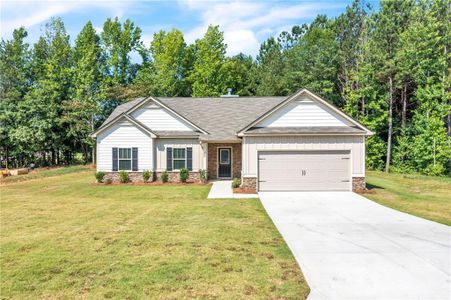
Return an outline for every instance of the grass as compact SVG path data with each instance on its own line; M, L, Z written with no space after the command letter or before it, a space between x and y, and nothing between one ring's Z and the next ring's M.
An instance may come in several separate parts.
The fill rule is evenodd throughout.
M387 174L382 172L368 171L366 179L370 192L363 196L381 204L413 215L448 225L451 225L451 178L447 177L437 177L420 175L392 174Z
M44 168L40 168L33 170L29 173L25 175L15 176L10 176L0 179L0 183L9 183L20 182L29 180L55 176L73 173L79 172L85 170L89 169L89 166L79 165L75 165L77 166L62 167Z
M41 176L34 180L13 183L7 182L1 186L0 284L1 290L0 298L32 299L39 298L65 299L80 298L101 298L130 299L147 298L170 299L186 298L253 299L306 299L309 289L298 266L284 241L267 215L259 200L206 200L210 186L159 186L95 185L92 170L82 169L75 172L59 172L57 177Z

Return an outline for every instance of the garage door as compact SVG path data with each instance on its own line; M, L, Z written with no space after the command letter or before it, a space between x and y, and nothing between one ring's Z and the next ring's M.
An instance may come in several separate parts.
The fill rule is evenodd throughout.
M345 151L273 151L269 152L260 152L258 157L259 161L259 191L345 191L350 190L350 151Z

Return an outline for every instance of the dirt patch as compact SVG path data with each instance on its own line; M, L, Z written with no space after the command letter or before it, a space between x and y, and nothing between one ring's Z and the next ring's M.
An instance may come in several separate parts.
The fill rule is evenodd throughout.
M360 195L371 194L376 194L376 190L372 189L356 189L358 190L354 190L354 192L360 194Z
M247 189L239 187L237 188L233 188L233 193L242 194L256 194L256 191L252 189Z

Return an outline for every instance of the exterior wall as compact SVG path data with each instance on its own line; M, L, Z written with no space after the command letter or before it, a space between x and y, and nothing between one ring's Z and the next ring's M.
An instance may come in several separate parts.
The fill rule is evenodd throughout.
M273 113L265 119L258 123L255 127L294 127L327 126L349 126L353 124L347 120L319 102L312 100L304 96L300 101L293 101Z
M243 137L243 177L257 177L257 151L262 150L351 150L351 173L352 177L365 177L365 142L363 136L275 136L271 137Z
M198 139L182 138L177 138L163 139L155 139L155 159L156 163L154 171L161 172L167 169L167 163L166 148L169 147L175 148L179 147L183 148L188 147L192 147L193 151L193 171L197 171L200 169L206 169L206 166L204 165L206 152L205 154L203 147L202 148Z
M129 148L136 147L138 148L138 171L149 170L153 170L152 160L153 152L152 139L149 134L134 125L128 121L118 121L105 130L99 133L96 141L97 170L107 172L112 171L112 147L125 147Z
M142 172L128 172L130 182L143 182ZM168 182L173 183L180 183L179 172L168 172L169 176L167 177L169 178ZM113 182L118 183L119 181L119 172L107 172L105 176L105 179L109 178ZM187 181L188 182L200 182L200 177L198 172L189 172L189 177ZM156 172L152 175L156 181L162 182L161 177L161 172Z
M223 148L232 147L232 177L240 178L242 169L242 147L241 143L208 143L208 179L217 179L218 153L218 148Z
M160 130L171 131L169 130L180 131L193 131L192 127L184 121L182 120L165 109L151 103L139 108L134 111L131 115L139 121L151 129L156 131Z

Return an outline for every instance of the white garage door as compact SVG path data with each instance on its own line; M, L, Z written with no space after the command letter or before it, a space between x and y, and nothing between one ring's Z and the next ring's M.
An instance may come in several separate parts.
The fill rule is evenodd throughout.
M350 151L272 151L270 152L259 152L259 180L259 191L350 191Z

